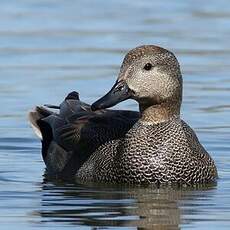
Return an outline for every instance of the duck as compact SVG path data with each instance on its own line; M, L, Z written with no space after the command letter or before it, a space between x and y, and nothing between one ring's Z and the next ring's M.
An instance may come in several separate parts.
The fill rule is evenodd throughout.
M57 177L89 182L136 184L171 185L173 184L188 185L215 183L218 177L217 169L214 161L202 145L192 128L180 117L180 112L182 100L183 82L179 62L171 51L155 45L142 45L130 50L125 56L116 81L110 91L91 105L85 103L80 100L77 92L70 92L59 106L48 105L44 106L38 106L29 113L29 122L42 142L42 155L48 173ZM139 111L109 109L117 104L128 99L135 100L139 106Z

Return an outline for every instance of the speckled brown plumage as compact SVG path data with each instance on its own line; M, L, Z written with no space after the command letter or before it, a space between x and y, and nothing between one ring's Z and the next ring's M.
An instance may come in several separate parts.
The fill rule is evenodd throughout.
M42 147L43 157L49 171L58 176L74 177L79 180L119 183L158 184L200 184L214 182L217 178L217 171L214 162L200 143L194 132L180 117L180 108L182 100L182 78L178 61L172 52L157 46L150 45L138 47L130 51L124 58L117 81L109 92L91 106L79 101L78 93L71 93L61 105L59 115L40 107L30 114L30 120L37 133L41 132L43 148ZM132 111L112 110L105 109L129 98L136 100L139 104L140 113Z
M138 121L129 131L123 139L110 142L105 145L100 147L89 159L78 172L77 177L86 180L115 182L138 183L158 183L169 183L190 184L213 182L216 178L216 169L213 161L205 150L201 145L192 129L183 121L176 117L167 122L154 125L145 125Z

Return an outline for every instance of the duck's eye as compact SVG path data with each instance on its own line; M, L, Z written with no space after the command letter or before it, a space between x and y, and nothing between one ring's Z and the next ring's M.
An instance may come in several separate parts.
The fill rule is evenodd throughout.
M147 63L144 67L144 69L148 71L151 70L152 66L152 64L151 63Z

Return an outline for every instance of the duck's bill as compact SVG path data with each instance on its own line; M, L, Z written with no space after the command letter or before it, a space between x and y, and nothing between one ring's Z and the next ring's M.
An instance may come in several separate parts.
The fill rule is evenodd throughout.
M113 106L131 97L131 91L127 85L124 81L120 81L120 82L117 81L110 91L104 96L95 102L91 105L91 109L94 111L96 110L108 108Z

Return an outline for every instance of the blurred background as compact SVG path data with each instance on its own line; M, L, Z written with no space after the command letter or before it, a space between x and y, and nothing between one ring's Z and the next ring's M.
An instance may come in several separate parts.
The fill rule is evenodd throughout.
M0 98L2 106L0 112L0 221L2 229L27 229L39 227L45 229L56 227L71 229L136 229L140 227L148 229L177 229L182 228L203 229L230 228L230 147L229 143L230 133L230 49L229 45L230 31L230 2L226 0L149 1L113 0L109 1L103 0L91 1L83 0L1 0L0 15ZM43 177L45 167L40 155L40 144L27 123L27 111L38 104L59 104L68 92L75 90L79 92L82 100L92 103L110 89L115 80L125 53L130 49L143 44L155 44L173 51L180 62L184 80L184 96L182 110L182 116L196 131L202 143L216 161L220 178L216 186L197 189L167 190L102 186L90 185L66 184L58 182L46 182ZM133 100L118 104L117 108L137 110L137 105Z

